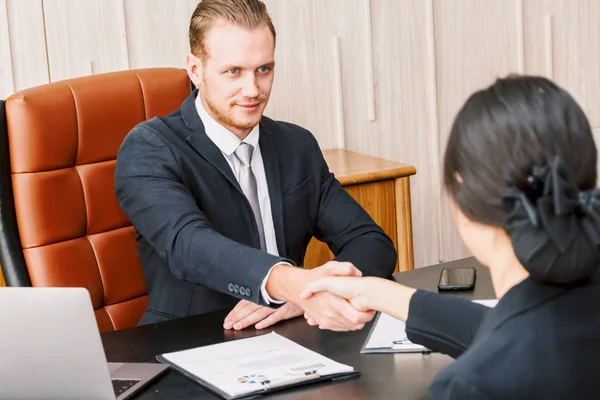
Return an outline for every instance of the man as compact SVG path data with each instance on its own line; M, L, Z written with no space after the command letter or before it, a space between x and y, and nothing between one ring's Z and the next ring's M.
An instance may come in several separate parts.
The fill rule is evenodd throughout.
M204 0L197 6L190 23L190 53L186 59L188 75L197 88L176 112L164 118L155 118L139 125L130 132L124 141L118 155L115 176L116 193L122 207L136 228L139 252L149 293L149 303L140 325L235 306L224 322L224 329L242 329L253 324L260 330L279 321L302 315L323 328L338 330L359 329L372 318L372 313L356 311L346 300L323 292L304 301L299 294L309 282L327 275L362 275L389 276L394 269L396 254L391 241L360 206L343 190L328 168L314 137L303 128L284 122L277 122L262 116L270 94L274 76L275 31L264 4L258 0ZM312 270L300 269L308 243L313 235L329 244L337 260Z

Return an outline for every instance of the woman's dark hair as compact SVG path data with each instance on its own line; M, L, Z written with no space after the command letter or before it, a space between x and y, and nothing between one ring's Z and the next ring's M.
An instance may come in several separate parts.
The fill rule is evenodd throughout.
M558 193L552 194L552 187L557 187L553 177L563 177L571 186L564 190L577 198L578 194L595 188L597 175L597 151L588 119L571 95L549 80L541 77L523 76L509 76L470 96L455 118L445 151L443 179L445 188L459 209L471 220L493 226L504 227L510 233L517 256L525 268L531 271L531 254L518 254L515 239L526 240L544 230L546 246L553 240L561 248L560 241L573 239L556 238L556 232L546 232L547 216L554 213L560 220L565 210L548 212L540 208L544 197L555 197L546 203L557 204L564 200L556 200ZM546 279L548 274L538 277L543 280L568 282L578 278L567 272L565 276ZM530 221L526 238L522 223L515 223L516 213ZM569 210L569 218L580 218L583 212L578 206ZM590 253L599 253L596 244L592 242ZM585 261L599 265L600 253L598 259ZM560 253L569 253L569 249L560 248ZM591 229L583 226L582 231Z

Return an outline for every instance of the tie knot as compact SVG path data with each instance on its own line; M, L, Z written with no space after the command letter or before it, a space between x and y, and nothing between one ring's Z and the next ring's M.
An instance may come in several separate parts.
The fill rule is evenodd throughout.
M252 145L245 142L241 142L237 149L236 149L234 153L235 155L241 163L245 166L249 166L251 163L254 148Z

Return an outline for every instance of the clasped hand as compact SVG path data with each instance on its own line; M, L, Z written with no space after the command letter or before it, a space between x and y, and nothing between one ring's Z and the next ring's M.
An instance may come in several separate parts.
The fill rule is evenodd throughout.
M300 297L302 292L312 282L317 282L323 278L334 276L359 277L363 274L350 263L333 261L311 270L298 270L294 271L297 275L292 283L293 293L284 305L276 309L257 305L245 300L241 300L225 319L224 329L243 329L254 324L257 329L264 329L280 321L304 315L310 325L318 326L322 329L341 331L358 330L363 328L365 323L369 322L373 317L373 311L363 309L358 311L348 300L328 292L314 293Z

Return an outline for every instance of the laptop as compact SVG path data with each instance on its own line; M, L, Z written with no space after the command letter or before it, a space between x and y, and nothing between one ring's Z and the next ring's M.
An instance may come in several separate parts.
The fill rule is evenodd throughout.
M75 399L122 400L130 397L166 370L168 366L156 363L107 363L89 293L85 288L37 288L0 288L0 399Z

